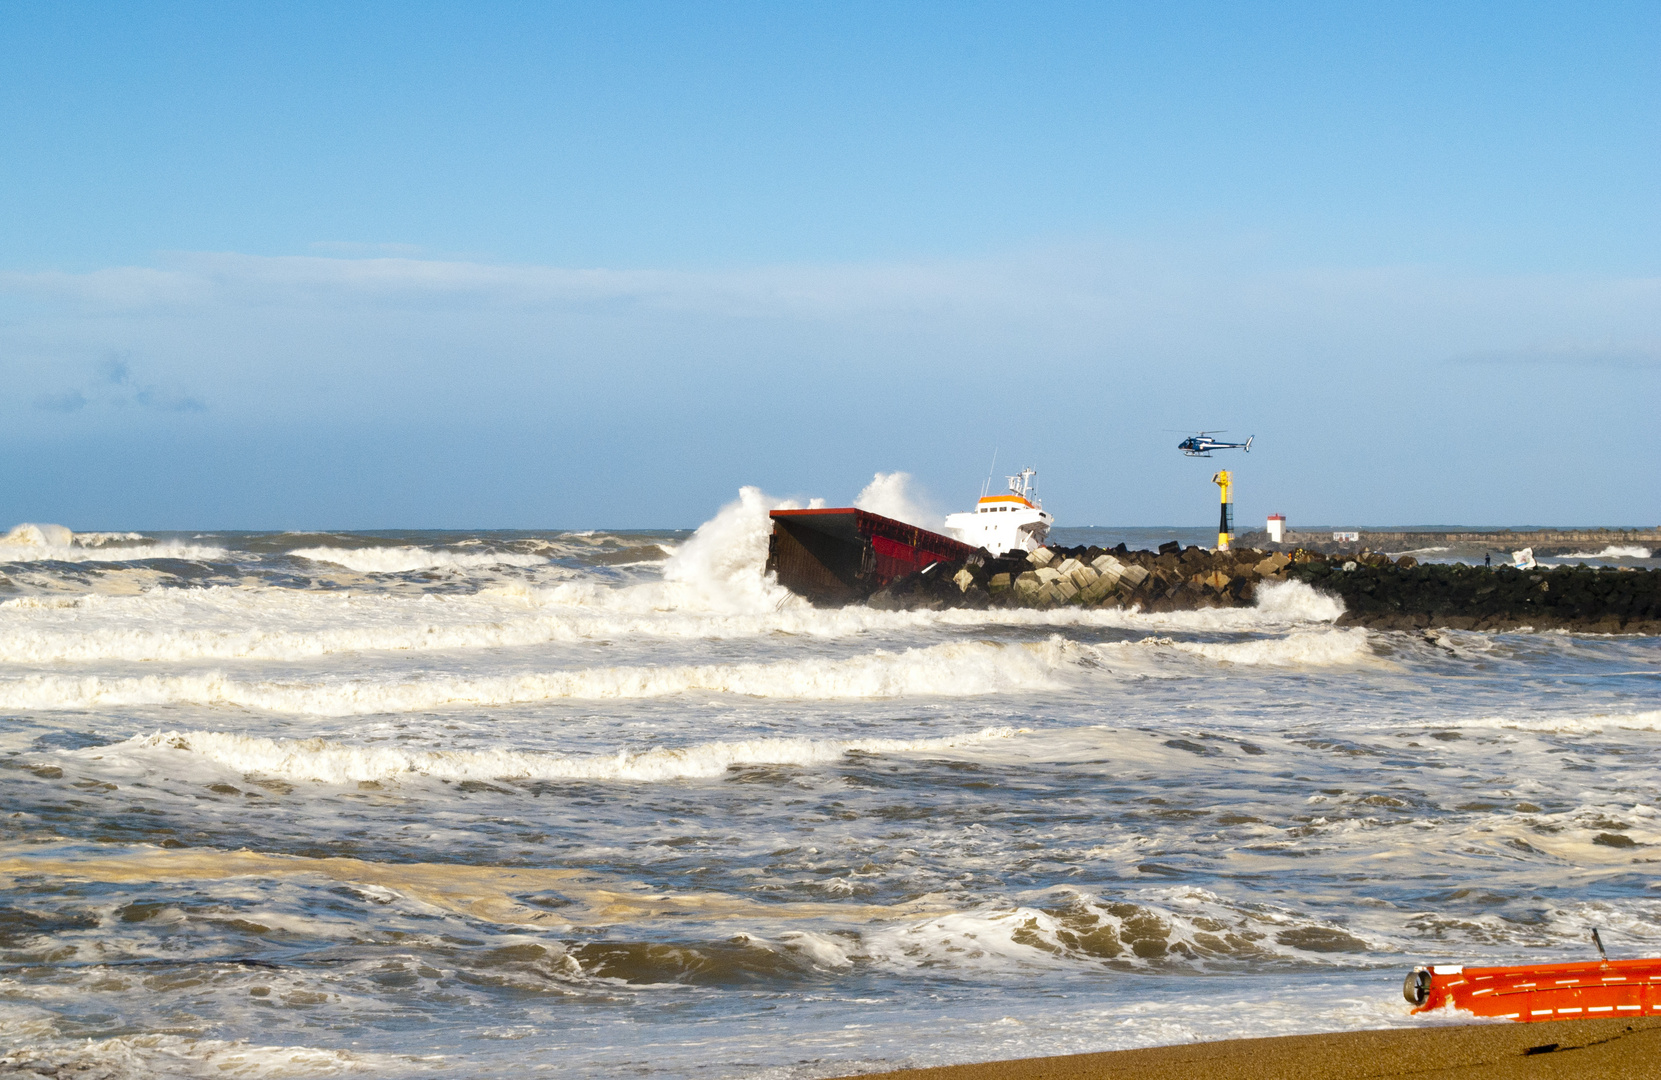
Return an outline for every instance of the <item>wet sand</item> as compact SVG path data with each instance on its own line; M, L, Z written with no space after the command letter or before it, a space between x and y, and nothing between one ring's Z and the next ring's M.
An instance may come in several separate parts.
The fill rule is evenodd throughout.
M1343 1078L1413 1078L1417 1080L1510 1080L1514 1078L1599 1078L1603 1080L1646 1080L1661 1076L1661 1017L1624 1020L1572 1020L1522 1024L1502 1023L1383 1030L1237 1040L891 1072L877 1075L896 1080L1280 1080L1339 1080Z

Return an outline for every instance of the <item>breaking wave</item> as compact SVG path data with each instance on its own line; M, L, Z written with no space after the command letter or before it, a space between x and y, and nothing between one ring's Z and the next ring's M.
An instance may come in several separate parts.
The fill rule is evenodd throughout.
M1181 629L1247 632L1294 625L1331 610L1326 598L1297 583L1288 603L1274 603L1267 609L1213 609L1157 615L1081 608L886 612L860 606L821 610L788 597L746 612L666 607L668 586L656 582L616 588L572 584L544 588L513 584L469 594L410 596L238 586L153 590L137 595L23 596L0 602L0 664L106 660L292 660L355 652L423 652L490 649L625 638L730 640L784 634L832 641L877 632L1009 626L1034 628L1107 627L1140 630ZM758 573L744 585L758 601L771 587ZM706 578L680 595L686 602L717 588Z
M1241 905L1201 889L1142 890L1134 899L1112 900L1061 888L1031 904L957 911L927 918L862 928L857 936L789 933L767 942L750 937L753 944L805 953L820 967L842 969L861 962L892 970L978 970L988 974L1026 967L1089 965L1130 969L1169 966L1229 966L1244 961L1314 964L1353 963L1355 954L1396 949L1346 928L1265 905Z
M103 532L78 534L61 525L24 523L14 527L0 539L0 564L44 562L127 562L160 559L174 559L190 561L210 561L224 558L227 553L223 548L174 541L148 542L140 534Z
M775 578L763 576L772 524L768 513L774 509L797 508L798 504L772 499L753 486L745 486L738 500L722 507L712 519L699 527L665 562L662 584L636 586L626 592L656 608L668 607L712 611L772 611L785 604L806 605L779 585Z
M1254 608L1247 610L1256 612L1259 616L1286 623L1305 622L1332 622L1344 614L1345 606L1339 597L1319 591L1301 581L1266 582L1257 590Z
M0 681L0 708L41 710L174 705L224 705L278 712L331 716L420 711L453 706L497 706L560 700L640 699L699 691L779 699L831 700L923 696L971 696L1048 685L1062 670L1095 660L1088 648L1054 637L1045 642L1009 646L980 642L930 646L893 653L881 651L842 660L795 660L767 663L618 667L473 678L458 677L397 681L332 679L324 682L242 681L221 673L135 677L32 675Z
M194 1038L171 1034L136 1034L99 1040L88 1039L69 1045L18 1045L8 1050L0 1066L11 1066L30 1075L82 1075L103 1080L136 1080L160 1076L188 1078L261 1078L328 1077L377 1073L408 1066L417 1060L410 1057L299 1046L257 1045L249 1042Z
M1613 729L1661 731L1661 709L1647 711L1600 713L1560 716L1505 716L1480 718L1455 722L1438 721L1439 725L1465 727L1493 727L1536 732L1571 733L1595 733Z
M483 569L498 566L516 566L525 567L549 565L549 560L542 556L510 552L457 552L408 546L339 548L322 547L299 549L289 552L292 556L315 562L329 563L362 573L406 573L422 570L452 568L465 569Z
M73 534L74 543L87 547L95 547L113 544L144 541L145 537L141 534L136 532L92 532Z
M1171 646L1177 650L1217 661L1249 666L1319 666L1352 663L1372 656L1368 633L1363 627L1312 632L1295 632L1280 638L1266 638L1240 642L1214 643L1172 642Z
M937 532L944 532L944 515L928 506L928 500L916 491L914 478L908 473L896 471L889 473L876 473L871 482L854 498L853 505L858 508Z
M1583 552L1551 557L1555 559L1615 559L1619 558L1638 559L1647 559L1651 557L1652 553L1650 549L1639 546L1608 545L1601 552L1591 553Z
M340 784L417 777L452 780L577 780L656 781L717 777L735 765L766 764L809 766L837 761L850 752L885 754L936 752L1012 738L1018 733L1010 727L994 727L959 735L918 739L815 740L804 738L764 738L706 743L685 747L580 757L512 750L468 751L417 751L381 746L358 747L318 739L278 740L215 732L169 732L137 737L116 745L75 753L84 756L165 750L184 751L228 770L290 780Z

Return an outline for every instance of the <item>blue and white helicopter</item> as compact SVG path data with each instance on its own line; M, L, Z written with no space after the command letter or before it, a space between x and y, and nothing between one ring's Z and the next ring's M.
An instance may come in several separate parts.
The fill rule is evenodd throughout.
M1225 433L1222 429L1208 431L1201 431L1183 440L1177 447L1188 457L1210 457L1213 450L1228 449L1241 449L1249 453L1254 436L1250 436L1244 443L1225 442L1213 439L1211 435Z

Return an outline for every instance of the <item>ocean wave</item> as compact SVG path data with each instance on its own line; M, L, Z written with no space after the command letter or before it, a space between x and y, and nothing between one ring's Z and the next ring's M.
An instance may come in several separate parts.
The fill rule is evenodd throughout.
M522 597L483 595L396 595L216 585L199 589L156 589L132 596L80 595L21 596L0 602L0 663L197 660L290 660L366 651L478 650L600 638L650 630L628 625L632 621L540 612L527 606Z
M539 555L505 551L487 552L457 552L408 546L351 548L317 547L293 550L289 554L309 561L327 563L362 573L379 574L393 574L435 569L486 569L498 566L513 566L526 567L550 565L547 558Z
M917 491L915 478L902 471L888 473L876 472L871 482L853 499L853 505L860 509L939 533L945 532L944 515L929 505L929 500Z
M99 533L77 534L60 525L24 523L16 526L0 539L0 564L30 563L51 561L64 562L129 562L160 559L174 559L190 561L210 561L224 559L227 553L223 548L174 541L142 542L145 538L135 533Z
M1372 656L1368 633L1363 627L1312 632L1296 632L1280 638L1263 638L1246 641L1216 643L1170 642L1173 649L1216 661L1245 666L1322 666L1354 663Z
M1319 621L1339 608L1301 583L1278 584L1261 592L1262 607L1159 614L1076 608L885 612L861 606L822 610L795 599L755 605L763 610L712 610L698 604L699 586L678 596L688 606L674 607L660 582L614 588L581 582L549 587L509 583L467 594L410 596L375 592L315 591L256 586L217 586L193 589L152 589L136 595L36 595L0 600L0 664L102 660L290 660L353 652L483 650L555 643L644 638L665 640L738 639L783 635L834 640L869 634L1008 626L1037 629L1120 628L1137 630L1258 631ZM766 589L759 578L748 587Z
M1661 710L1537 716L1493 716L1454 721L1438 721L1435 726L1474 728L1499 728L1546 733L1596 733L1612 729L1661 731Z
M1358 931L1264 905L1240 905L1202 889L1142 890L1134 898L1112 899L1060 889L1045 901L1011 908L966 911L864 932L848 957L904 969L951 967L994 971L1014 966L1087 964L1134 967L1276 961L1301 964L1353 963L1355 954L1394 950L1389 943L1369 939Z
M467 751L418 751L386 746L353 746L320 739L279 740L216 732L167 732L137 737L118 744L69 753L84 758L159 751L182 751L220 767L241 773L292 780L340 784L419 777L450 780L543 780L658 781L718 777L734 766L752 764L815 765L838 761L850 752L889 754L940 752L1015 737L1015 728L993 727L958 735L916 739L846 739L768 738L702 743L693 746L580 757L515 750Z
M1264 583L1253 607L1163 613L1079 608L884 612L857 605L839 609L816 609L763 573L772 508L791 505L745 487L736 501L726 506L669 555L660 579L617 585L594 579L547 582L482 580L477 593L411 595L380 591L370 584L355 592L327 592L257 584L186 589L148 588L123 578L124 594L31 595L0 601L0 663L112 660L289 660L352 652L475 650L622 638L733 639L783 634L834 640L871 633L1007 626L1063 629L1067 627L1246 632L1330 621L1342 614L1342 603L1299 582ZM411 546L351 548L324 545L297 549L292 554L368 574L392 574L443 567L482 571L501 566L550 566L543 540L531 540L513 551L439 550ZM76 558L138 558L146 555L221 556L220 549L177 547L76 550ZM44 537L56 527L30 526Z
M763 574L772 526L770 511L798 507L796 503L770 498L753 486L741 488L738 501L723 506L711 520L703 524L664 563L662 582L636 586L630 591L653 605L711 611L774 611L784 604L806 605L804 601L781 587L774 577Z
M1553 559L1616 559L1620 558L1635 559L1647 559L1653 556L1651 549L1639 546L1608 545L1600 552L1593 553L1583 552L1549 557Z
M131 1034L101 1040L83 1039L68 1045L24 1044L8 1049L0 1065L12 1066L31 1075L83 1075L104 1080L138 1080L160 1076L261 1078L328 1077L406 1069L421 1062L413 1057L295 1046L260 1045L244 1041L201 1039L170 1034ZM329 995L313 995L306 1000L325 1000Z
M90 533L74 533L74 542L85 547L97 547L112 544L139 542L146 539L142 534L135 532L90 532Z
M331 679L323 682L242 681L220 673L137 677L30 675L0 681L0 708L44 710L181 705L230 706L291 713L334 716L422 711L454 706L500 706L558 700L640 699L700 692L780 699L824 700L930 696L972 696L1050 685L1059 673L1095 659L1086 648L1054 637L1045 642L1008 646L981 642L938 645L893 653L882 651L840 660L792 660L763 663L614 667L476 678L448 677L404 681Z
M1342 600L1331 594L1321 592L1303 582L1298 581L1266 582L1256 591L1254 608L1248 609L1263 617L1287 623L1304 622L1331 622L1343 615L1345 610Z

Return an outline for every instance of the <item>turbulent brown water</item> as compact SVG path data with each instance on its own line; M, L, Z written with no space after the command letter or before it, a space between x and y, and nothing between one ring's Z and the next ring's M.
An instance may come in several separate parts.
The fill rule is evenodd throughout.
M1504 962L1586 957L1591 926L1622 956L1660 949L1661 641L1642 637L1382 633L1332 627L1339 605L1295 583L1266 589L1257 609L1149 616L1115 611L899 612L813 610L763 578L767 500L749 491L696 534L94 535L19 529L0 553L0 1021L11 1066L75 1065L86 1076L522 1075L827 1076L863 1069L1411 1022L1397 990L1404 969L1423 960Z

